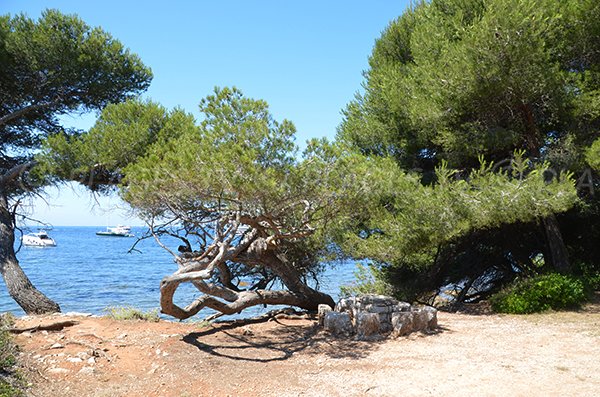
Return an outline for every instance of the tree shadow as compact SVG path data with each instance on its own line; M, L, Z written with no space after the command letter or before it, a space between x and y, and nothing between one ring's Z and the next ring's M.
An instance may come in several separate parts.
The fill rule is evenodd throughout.
M246 361L263 363L287 360L297 353L302 352L309 355L319 355L323 354L330 358L337 359L360 359L368 357L371 353L382 346L390 338L382 337L366 340L361 340L351 337L337 337L325 332L315 323L308 324L304 322L297 324L270 319L278 324L268 329L262 329L255 334L248 326L249 322L236 321L229 323L222 323L211 325L209 329L191 333L183 337L183 341L212 356L238 361ZM450 330L443 327L438 327L434 330L420 333L424 337L440 334ZM250 322L251 325L268 320L262 320Z
M488 316L498 314L493 311L488 301L482 301L477 303L462 303L456 306L453 306L441 308L439 310L451 313L455 313L462 314L478 316Z
M424 336L435 336L440 335L444 333L450 333L454 332L454 331L446 326L438 325L433 329L429 329L422 331L418 333Z
M580 308L579 308L578 312L595 314L600 313L600 291L593 291L589 298L589 301Z
M237 324L223 324L205 331L196 332L184 336L183 340L209 355L236 360L259 362L286 361L296 353L303 351L309 354L325 354L332 358L345 358L358 359L366 357L380 344L376 341L358 341L348 338L335 338L326 333L316 324L293 325L274 320L278 325L267 331L261 330L260 334L246 333L244 329L245 325ZM219 333L216 340L207 338L208 335L213 335Z

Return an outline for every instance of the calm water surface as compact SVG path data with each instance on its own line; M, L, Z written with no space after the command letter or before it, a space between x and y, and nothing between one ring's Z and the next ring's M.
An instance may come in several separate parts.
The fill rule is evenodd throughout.
M59 303L63 312L75 311L102 314L108 306L132 306L145 310L159 309L159 283L162 278L177 269L171 255L160 247L151 239L142 241L135 247L142 252L128 252L136 238L103 237L94 235L96 231L102 230L106 227L56 227L48 233L57 241L57 247L51 248L22 247L17 255L22 267L34 285L52 299ZM340 285L348 284L353 281L354 263L346 263L328 266L320 281L320 289L330 294L337 300ZM24 314L17 304L8 295L4 283L0 281L0 312L11 311L18 316ZM179 287L175 297L176 303L184 306L200 295L198 291L187 283ZM254 315L269 310L261 307L245 311L242 315ZM144 233L145 228L131 228L136 237ZM205 311L196 316L210 315L210 311ZM178 245L176 241L171 241L174 250Z

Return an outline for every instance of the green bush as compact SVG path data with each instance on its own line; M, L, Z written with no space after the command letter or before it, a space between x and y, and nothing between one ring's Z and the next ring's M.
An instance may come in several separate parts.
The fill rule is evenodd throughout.
M599 291L600 289L600 273L598 273L591 275L587 275L584 279L584 281L587 287L592 291Z
M133 307L127 306L123 307L110 307L103 310L107 313L107 317L117 320L140 320L152 322L158 322L160 319L158 310L153 310L145 312Z
M19 397L24 396L24 383L22 377L16 369L17 360L16 356L18 349L14 343L11 334L6 330L14 324L14 317L9 313L0 315L0 397Z
M581 263L576 266L576 271L580 276L586 288L588 293L591 294L595 291L600 291L600 269L593 265L585 263Z
M25 396L24 392L20 389L3 380L0 380L0 397L23 397Z
M490 300L493 309L497 312L519 314L523 314L539 312L551 309L560 309L577 307L586 300L586 296L583 282L576 278L559 274L548 274L536 276L531 278L519 280L493 296Z

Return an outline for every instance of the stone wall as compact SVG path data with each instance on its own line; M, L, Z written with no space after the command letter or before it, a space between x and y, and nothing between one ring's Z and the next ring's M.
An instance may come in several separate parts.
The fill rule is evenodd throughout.
M388 296L370 294L341 299L333 310L327 305L319 305L318 315L319 323L327 331L335 335L354 336L360 339L391 335L393 337L403 336L418 331L430 331L437 328L437 310L429 306L417 307L397 300Z

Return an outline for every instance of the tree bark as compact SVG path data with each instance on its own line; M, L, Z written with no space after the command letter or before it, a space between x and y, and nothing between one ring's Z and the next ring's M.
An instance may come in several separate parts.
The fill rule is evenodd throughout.
M553 214L543 219L543 226L546 234L550 263L557 272L566 274L571 272L571 268L566 247L563 240L559 227L558 222L554 214Z
M556 217L553 214L543 219L543 226L546 236L549 254L550 263L556 271L565 274L571 272L571 267L569 262L567 250L560 231ZM526 143L531 155L536 158L540 157L541 140L539 130L535 120L534 111L532 105L527 103L522 105L521 109L526 130Z
M242 243L239 247L243 252L236 251L235 260L240 263L255 264L268 268L279 277L288 290L270 290L260 289L254 290L236 291L223 285L218 285L209 281L214 271L219 266L214 266L212 271L207 271L206 266L188 271L179 271L161 280L161 312L182 320L193 316L206 307L227 315L238 313L246 308L257 305L289 305L308 310L316 311L319 304L327 304L333 308L335 303L331 296L310 287L304 282L301 274L283 258L279 256L269 247L264 238L258 238L251 244ZM183 308L175 304L173 300L176 291L180 284L186 282L191 282L203 295L187 306ZM216 256L214 260L218 260L222 266L227 266L226 261L233 259L224 254Z
M20 266L17 260L14 249L14 217L9 209L7 197L0 190L0 272L5 282L8 291L11 296L27 314L43 314L56 312L60 312L60 308L58 304L48 298L42 293L34 287Z

